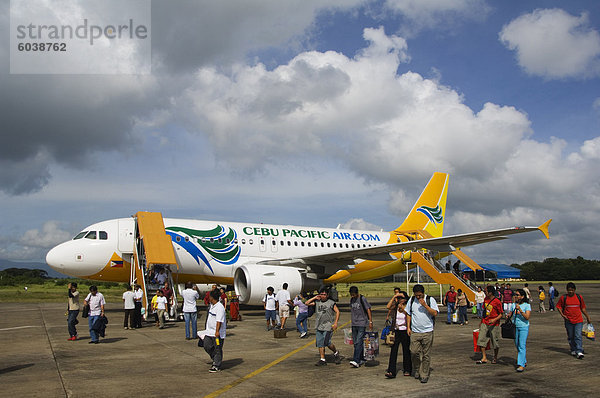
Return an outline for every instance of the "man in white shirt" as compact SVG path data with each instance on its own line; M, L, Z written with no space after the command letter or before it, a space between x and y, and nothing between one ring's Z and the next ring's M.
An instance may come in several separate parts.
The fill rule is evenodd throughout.
M155 306L154 310L158 311L157 312L157 315L159 319L159 329L164 329L164 315L166 311L167 301L167 300L164 296L162 291L158 289L157 293L157 297Z
M290 305L294 306L293 305L289 291L287 291L288 284L284 283L281 290L276 294L276 299L278 303L279 309L279 313L281 320L281 329L285 331L285 326L286 320L289 316L289 311Z
M274 287L268 286L266 295L263 299L263 306L265 310L265 316L267 325L266 328L267 331L271 330L271 328L275 328L276 323L277 300L274 291Z
M435 321L435 317L439 311L437 303L433 297L425 295L423 285L417 284L413 288L414 296L408 301L406 311L411 318L410 349L412 356L412 365L414 372L414 377L420 379L421 383L427 383L429 378L430 370L430 352L433 342L433 334Z
M104 316L104 312L105 300L102 294L98 292L97 287L93 285L89 287L90 292L85 300L85 304L89 305L89 312L88 321L90 333L91 340L88 344L99 344L99 337L97 331L93 327L94 323L101 317Z
M141 312L142 306L142 301L144 293L139 284L135 284L134 301L135 307L133 321L134 319L134 328L142 328L142 316Z
M123 293L124 311L125 309L124 322L124 328L125 330L134 328L134 319L135 303L134 301L135 295L130 284L127 287L127 291Z
M210 292L210 306L206 323L206 331L207 333L203 340L204 348L211 358L213 362L212 366L209 370L210 373L215 373L220 371L221 369L223 354L223 347L226 334L226 312L224 307L219 301L220 293L217 289Z
M180 293L184 301L183 306L183 310L185 325L186 340L194 339L197 338L197 306L196 302L199 298L198 288L189 281L185 283L185 289ZM190 335L190 324L191 326L191 333Z

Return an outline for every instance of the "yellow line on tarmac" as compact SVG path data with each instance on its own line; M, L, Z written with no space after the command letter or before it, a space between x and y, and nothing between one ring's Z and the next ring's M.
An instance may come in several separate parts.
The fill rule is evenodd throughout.
M205 396L205 398L211 398L216 397L241 383L267 370L277 364L288 358L298 352L314 344L315 344L316 339L315 339L298 348L286 354L266 365L244 376L225 386L220 389L213 392ZM339 327L338 326L338 330L346 326L352 322L349 321Z

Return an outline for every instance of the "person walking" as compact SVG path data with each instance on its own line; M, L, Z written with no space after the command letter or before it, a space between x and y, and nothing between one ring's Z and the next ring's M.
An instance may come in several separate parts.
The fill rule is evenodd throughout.
M185 283L185 289L181 293L183 300L183 305L182 309L184 317L186 340L195 339L197 338L197 301L200 297L197 286L190 281Z
M87 296L85 300L85 304L89 305L89 311L88 320L91 342L90 340L89 344L99 344L99 337L97 331L93 328L94 324L99 318L104 316L105 306L105 301L104 296L100 293L95 285L91 285L89 289L90 292Z
M281 320L281 324L280 329L285 330L286 321L289 316L289 310L292 303L289 291L287 290L288 286L287 283L283 283L282 288L276 295L276 299L278 303L279 313Z
M579 359L584 359L584 352L582 344L582 339L583 315L585 315L588 324L592 322L587 312L586 305L582 296L576 293L576 286L573 282L569 282L566 286L567 293L560 297L557 303L556 307L558 311L564 319L565 328L567 333L568 341L570 346L571 354Z
M528 300L531 304L532 298L531 293L528 286L529 286L528 283L525 283L523 289L524 290Z
M308 334L307 325L308 327L308 306L305 304L307 300L306 294L301 292L293 301L293 304L298 307L298 315L296 318L296 326L299 333L300 331L300 338L305 338Z
M159 329L164 329L165 325L165 313L167 309L167 299L163 294L162 290L157 290L157 297L153 309L157 314L159 325Z
M555 309L555 305L554 300L556 296L556 290L554 286L553 287L553 282L548 282L549 289L548 291L549 307L549 311L554 311Z
M226 313L225 308L220 301L221 292L216 289L210 292L209 301L210 299L210 306L206 323L206 331L207 333L203 339L204 349L210 357L212 361L212 366L209 370L210 373L220 372L223 358L223 348L226 336Z
M480 286L479 286L476 293L475 294L476 305L477 311L477 316L480 320L483 316L483 305L485 298L485 294Z
M79 303L79 293L77 289L77 282L72 282L68 284L68 316L67 320L68 324L68 329L70 336L68 339L69 341L73 341L77 339L77 332L76 325L78 322L77 317L79 313L80 308Z
M329 294L327 288L321 288L319 294L306 301L306 306L315 306L316 322L316 345L319 351L320 358L315 366L322 366L327 365L325 357L325 347L328 347L334 354L334 359L336 364L340 364L342 359L339 352L331 341L333 331L337 330L340 313L335 301L329 298Z
M132 289L131 285L127 285L127 290L123 293L122 297L124 305L124 321L123 325L125 330L132 329L134 328L134 321L135 303L134 299L135 295Z
M503 311L506 313L510 311L510 308L512 308L513 300L513 291L511 288L511 284L507 283L502 292Z
M373 328L373 324L371 306L363 295L359 294L359 289L355 286L350 286L349 291L351 296L350 301L353 347L354 345L353 360L349 362L352 367L357 368L367 361L364 360L364 338L367 326L372 332Z
M439 311L437 303L433 297L425 295L423 285L417 283L413 288L413 297L409 299L406 311L411 318L410 350L412 357L412 363L414 371L414 377L422 383L428 383L430 372L430 353L433 343L435 318Z
M527 364L526 353L526 344L529 331L529 320L531 313L531 307L525 291L522 289L517 289L513 294L515 301L514 307L511 310L511 312L508 317L512 319L516 327L515 341L515 345L517 349L517 365L516 372L523 372Z
M479 336L477 343L482 353L482 359L475 362L478 364L484 364L488 363L486 352L486 347L489 341L491 347L494 351L494 355L492 363L497 363L499 349L500 329L499 323L503 315L503 308L500 299L494 295L495 291L494 287L490 286L486 286L486 297L484 301L484 314L479 326Z
M469 302L466 293L461 290L463 289L459 289L456 297L456 301L458 308L458 322L461 326L467 324L468 324L467 311L468 306Z
M410 376L412 373L412 363L410 349L411 318L406 311L406 306L409 299L408 295L405 291L400 291L393 296L387 304L387 309L392 310L391 325L390 329L394 334L394 342L391 348L388 366L385 376L387 378L395 378L397 373L396 371L398 350L400 344L402 345L403 361L403 376Z
M266 326L266 330L269 331L276 327L276 322L277 301L276 296L274 293L274 289L272 286L268 286L266 295L263 299L263 305L265 312Z
M456 309L455 304L456 306L456 298L457 294L455 290L454 286L451 285L449 289L446 293L443 304L445 304L447 308L447 319L446 323L448 324L452 324L452 315Z
M545 296L545 292L543 286L540 285L538 288L538 292L539 292L538 296L539 300L539 311L540 313L544 313L546 312L544 304Z

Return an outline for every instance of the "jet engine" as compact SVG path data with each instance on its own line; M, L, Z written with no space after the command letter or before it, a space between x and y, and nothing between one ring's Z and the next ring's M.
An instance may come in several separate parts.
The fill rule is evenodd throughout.
M236 293L241 303L257 305L262 304L262 301L266 294L267 287L272 286L277 293L282 287L283 283L288 283L288 290L292 298L302 291L311 291L319 288L322 282L320 280L307 277L305 269L282 266L275 266L251 264L247 264L239 267L235 270L234 277L234 285Z

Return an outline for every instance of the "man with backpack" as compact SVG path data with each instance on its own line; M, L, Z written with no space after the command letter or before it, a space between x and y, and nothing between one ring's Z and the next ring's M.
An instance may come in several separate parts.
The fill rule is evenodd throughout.
M349 364L356 369L365 363L364 356L364 337L367 325L371 331L373 326L371 306L365 297L359 294L359 289L355 286L351 286L349 292L351 296L350 303L352 327L352 336L354 348L353 360Z
M430 370L430 352L433 342L433 334L435 321L435 317L439 311L437 303L433 297L425 295L423 285L417 283L413 288L413 297L408 300L406 312L411 318L411 330L409 334L411 339L410 345L410 349L412 357L412 367L415 371L414 376L416 379L420 379L421 383L427 383L429 378Z
M564 319L565 327L572 355L580 359L584 358L582 343L582 333L583 319L582 314L585 315L588 324L592 322L587 312L585 303L583 299L580 295L575 293L576 287L572 281L566 285L567 293L559 298L556 307L558 311Z
M486 348L489 341L494 352L492 363L496 363L498 358L500 333L501 328L499 324L503 314L503 307L499 298L494 295L495 291L494 287L490 286L486 286L486 296L484 300L484 310L483 317L480 324L477 343L482 353L482 359L475 362L478 364L484 364L488 363L486 352Z

